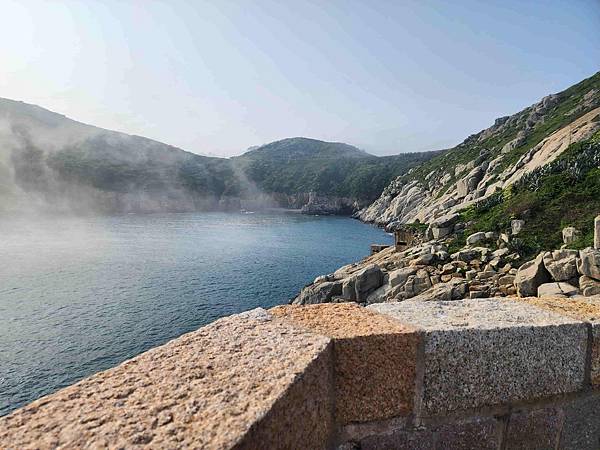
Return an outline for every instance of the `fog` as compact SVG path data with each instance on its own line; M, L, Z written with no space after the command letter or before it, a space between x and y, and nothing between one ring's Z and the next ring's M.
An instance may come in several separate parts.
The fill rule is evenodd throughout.
M238 165L228 159L203 157L148 139L105 130L78 122L36 106L0 98L0 211L3 215L54 214L101 214L143 212L176 212L220 210L258 209L276 207L278 203L249 180Z

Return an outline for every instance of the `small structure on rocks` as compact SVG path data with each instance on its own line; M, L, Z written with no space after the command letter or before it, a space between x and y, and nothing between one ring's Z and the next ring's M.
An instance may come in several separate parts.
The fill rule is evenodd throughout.
M394 232L395 242L395 248L397 252L403 251L409 248L413 245L414 239L415 237L413 232L409 230L405 229L399 229Z
M373 255L389 247L389 245L385 244L371 244L370 249L371 249L370 254Z

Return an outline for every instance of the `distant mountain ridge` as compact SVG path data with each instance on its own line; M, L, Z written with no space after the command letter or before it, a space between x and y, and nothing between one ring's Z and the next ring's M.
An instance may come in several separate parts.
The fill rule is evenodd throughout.
M386 185L396 176L403 173L436 155L437 152L407 153L394 156L378 157L348 144L327 142L306 138L297 137L277 141L254 149L232 159L237 167L261 190L276 195L280 203L292 208L306 207L304 211L323 214L334 213L349 214L376 199Z
M81 123L38 106L0 98L0 212L35 210L112 213L120 212L192 211L251 209L270 207L301 207L307 204L312 194L330 200L330 196L337 197L337 193L319 183L315 172L326 172L332 168L359 171L363 165L345 162L363 160L367 165L377 158L347 144L326 142L305 138L291 138L258 147L239 157L230 159L202 156L146 138L108 130ZM343 208L336 207L324 213L349 213L374 198L372 185L366 190L359 187L345 197ZM419 157L401 155L396 158L395 175L402 173L419 161L428 158L428 153ZM287 179L289 166L294 166L293 173L303 184ZM261 171L260 164L267 164L275 173ZM278 178L282 184L269 183L272 178Z

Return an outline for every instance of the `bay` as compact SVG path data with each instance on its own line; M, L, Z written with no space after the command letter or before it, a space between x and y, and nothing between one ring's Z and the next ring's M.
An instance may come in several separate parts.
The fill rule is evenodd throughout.
M113 216L109 217L0 219L0 415L96 372L106 369L140 353L224 316L254 308L286 303L318 275L332 271L367 255L371 243L391 243L391 237L377 228L344 217L314 217L291 213L248 214L194 213Z

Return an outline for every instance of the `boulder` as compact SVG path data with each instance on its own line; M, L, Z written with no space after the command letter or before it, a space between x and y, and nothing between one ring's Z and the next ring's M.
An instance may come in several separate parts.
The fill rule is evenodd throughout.
M485 233L485 239L489 240L493 240L497 238L497 236L495 232L490 232L492 231Z
M409 276L414 275L418 270L414 267L406 267L390 272L388 276L388 283L390 287L394 288L398 286L404 286Z
M485 174L485 170L487 167L485 163L480 166L475 168L468 173L465 177L461 179L457 182L456 187L458 197L463 198L476 190L479 183Z
M575 241L581 236L581 232L575 228L573 227L565 227L562 231L562 233L563 243L567 245L571 244Z
M580 274L596 280L600 280L600 250L595 249L589 248L580 251L579 253L578 270Z
M456 271L456 267L451 263L447 263L442 267L441 274L443 275L450 274Z
M429 289L432 285L429 274L426 270L421 269L414 275L409 276L406 283L404 287L405 298L410 298L415 296Z
M343 282L342 289L342 296L347 299L359 302L365 302L369 294L378 288L383 284L383 273L377 265L372 264L357 272Z
M432 227L431 231L433 239L441 239L451 234L452 232L452 228L450 227Z
M587 297L595 296L596 295L600 295L600 281L595 280L586 276L581 276L579 279L579 283L580 289L583 295Z
M515 276L513 275L505 275L500 278L499 277L498 284L501 286L511 286L513 285L515 280Z
M352 272L356 270L357 266L357 264L356 263L352 263L344 266L336 270L333 274L333 278L336 280L341 280L347 278Z
M453 280L449 282L437 284L431 288L424 292L409 299L409 301L443 301L458 300L464 298L466 291L466 285L465 281Z
M460 219L460 215L458 213L454 213L438 217L438 218L434 219L431 223L432 228L452 228L454 225Z
M324 282L330 281L328 275L321 275L317 277L316 277L313 283L316 284Z
M502 258L506 256L507 256L510 251L508 248L502 248L492 252L492 257L497 258Z
M598 250L600 250L600 215L595 218L594 223L594 248Z
M305 287L293 301L292 303L300 305L309 304L326 303L330 302L334 296L338 296L342 294L342 281L336 281L334 282L323 282Z
M546 268L554 281L566 281L578 276L577 263L579 252L575 250L562 249L560 250L556 250L552 252L546 252L543 256L543 261Z
M520 297L527 297L536 296L537 294L538 287L543 284L551 281L551 277L543 263L543 254L540 254L535 260L524 263L518 270L515 279L515 286Z
M486 233L482 232L477 232L470 235L466 238L466 241L467 245L473 245L481 241L486 239Z
M368 304L381 303L385 301L390 293L392 289L388 282L380 287L369 294L366 299L366 303Z
M470 270L465 273L465 276L467 280L471 280L475 279L478 273L476 270Z
M553 282L551 283L547 283L541 284L538 288L538 297L571 297L580 294L580 292L578 288L567 283L561 282Z
M476 259L480 256L480 252L479 252L475 249L465 249L451 255L451 258L455 260L461 261L468 262L472 261Z
M511 231L512 235L518 235L521 231L524 225L525 225L525 221L523 220L512 220L511 223Z
M420 255L409 263L413 266L420 265L428 265L432 263L435 257L435 255L431 253L427 253Z
M441 250L435 253L435 254L438 260L441 261L446 261L449 257L449 256L448 252L444 250Z

